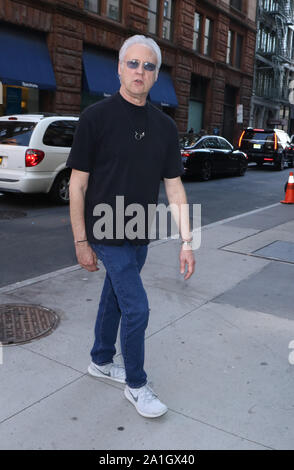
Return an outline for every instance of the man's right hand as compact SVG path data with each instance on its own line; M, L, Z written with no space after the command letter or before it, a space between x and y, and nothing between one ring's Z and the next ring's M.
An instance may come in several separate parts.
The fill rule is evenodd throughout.
M92 272L99 270L99 268L97 265L98 261L96 253L92 250L91 246L86 242L87 243L80 243L76 245L76 254L78 262L80 266L89 271Z

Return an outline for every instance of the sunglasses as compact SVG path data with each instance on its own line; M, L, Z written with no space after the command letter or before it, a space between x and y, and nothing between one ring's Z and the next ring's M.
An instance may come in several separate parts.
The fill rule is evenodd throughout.
M127 67L131 69L137 69L139 66L141 61L134 59L132 60L126 61ZM144 70L149 71L153 71L156 69L156 65L150 62L144 62L143 65Z

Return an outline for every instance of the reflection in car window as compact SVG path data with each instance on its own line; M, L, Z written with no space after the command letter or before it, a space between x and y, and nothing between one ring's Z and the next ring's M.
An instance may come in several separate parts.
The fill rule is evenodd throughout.
M200 137L199 135L192 134L188 134L183 136L180 138L180 148L184 149L185 148L194 147L197 142L199 141Z
M207 148L213 149L217 149L219 148L219 144L217 139L212 137L213 138L206 138L204 144L206 149Z
M59 120L50 124L47 129L44 135L43 139L43 143L48 146L65 147L72 147L73 138L77 123L77 121Z
M27 122L5 121L0 121L0 144L11 145L28 146L34 128L36 124L35 122Z
M225 139L219 138L220 148L224 150L232 150L232 147Z

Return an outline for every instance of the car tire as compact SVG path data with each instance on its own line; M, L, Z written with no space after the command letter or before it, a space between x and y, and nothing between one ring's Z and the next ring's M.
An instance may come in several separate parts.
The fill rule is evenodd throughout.
M240 162L238 170L236 171L236 175L239 176L244 176L247 170L247 165L242 164L242 162Z
M208 181L210 178L211 180L212 172L212 165L210 160L205 160L202 162L201 171L201 177L202 181Z
M64 170L66 171L61 172L55 179L51 189L49 193L49 196L51 200L59 204L66 205L69 203L69 184L70 176L71 172L68 170Z
M276 162L274 167L277 171L281 171L284 170L285 166L285 159L284 154L282 154L278 162Z

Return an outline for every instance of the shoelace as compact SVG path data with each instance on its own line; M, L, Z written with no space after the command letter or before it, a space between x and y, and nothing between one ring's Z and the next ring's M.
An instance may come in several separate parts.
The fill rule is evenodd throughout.
M124 373L124 367L120 365L114 364L112 365L113 375L117 377L118 376L122 376Z
M154 392L150 387L151 386L146 385L141 393L142 397L144 401L150 401L157 397L157 396Z

